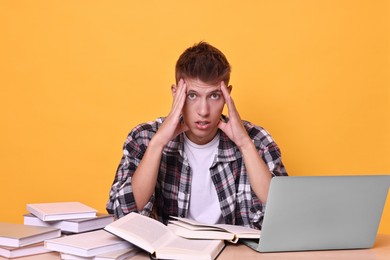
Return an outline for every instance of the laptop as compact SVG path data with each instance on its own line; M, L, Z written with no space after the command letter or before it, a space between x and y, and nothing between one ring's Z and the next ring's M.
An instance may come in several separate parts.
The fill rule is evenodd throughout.
M241 240L245 244L258 252L272 252L295 251L351 249L371 248L375 241L379 225L390 185L390 175L365 175L363 176L288 176L274 177L271 182L261 233L260 240Z

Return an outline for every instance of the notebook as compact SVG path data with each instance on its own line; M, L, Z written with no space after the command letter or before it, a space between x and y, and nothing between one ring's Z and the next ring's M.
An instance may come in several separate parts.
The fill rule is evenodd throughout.
M302 251L317 250L358 249L372 247L375 242L376 236L390 185L390 175L365 175L363 176L288 176L274 177L271 182L260 238L256 240L242 240L243 243L260 252Z

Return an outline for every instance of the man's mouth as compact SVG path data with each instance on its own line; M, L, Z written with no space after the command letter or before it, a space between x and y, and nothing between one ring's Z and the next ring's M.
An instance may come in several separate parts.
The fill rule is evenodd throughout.
M206 121L198 121L197 120L196 125L199 129L206 129L210 124L210 122Z

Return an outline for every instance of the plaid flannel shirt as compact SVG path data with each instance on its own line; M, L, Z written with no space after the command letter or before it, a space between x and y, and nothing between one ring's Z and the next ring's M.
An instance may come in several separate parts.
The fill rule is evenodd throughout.
M223 217L226 224L242 225L260 229L264 213L265 207L259 200L251 188L243 159L238 147L220 130L220 140L217 154L210 168L211 177L216 189ZM154 193L142 211L138 213L150 216L154 213L159 221L166 223L171 215L176 216L186 217L189 209L191 182L191 168L184 152L184 136L180 134L166 145L163 151L159 169L158 177ZM165 118L158 118L156 121L140 124L131 131L126 140L123 149L123 153L110 193L106 207L108 212L119 218L129 213L137 210L132 190L132 176L143 157L150 141L161 125ZM244 120L244 125L260 154L274 176L288 174L281 160L281 154L277 145L267 131Z

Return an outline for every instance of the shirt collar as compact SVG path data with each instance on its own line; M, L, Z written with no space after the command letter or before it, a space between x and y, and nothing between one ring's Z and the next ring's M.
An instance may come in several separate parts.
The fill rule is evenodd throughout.
M241 157L241 153L239 151L237 146L230 140L226 134L219 130L220 137L219 146L218 144L217 162L227 162L234 161ZM184 132L175 138L167 144L165 148L165 152L174 154L178 153L181 157L185 158L186 156L184 152Z

